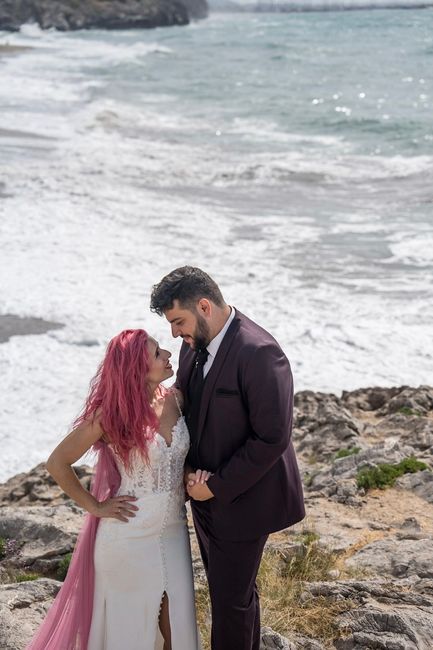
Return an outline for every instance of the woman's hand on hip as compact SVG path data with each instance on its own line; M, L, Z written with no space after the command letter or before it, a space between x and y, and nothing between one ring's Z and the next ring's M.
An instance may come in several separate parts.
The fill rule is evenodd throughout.
M95 509L91 514L92 514L100 518L114 518L127 523L131 517L136 517L135 513L139 508L130 502L137 501L136 497L128 495L123 495L121 496L113 497L97 503Z

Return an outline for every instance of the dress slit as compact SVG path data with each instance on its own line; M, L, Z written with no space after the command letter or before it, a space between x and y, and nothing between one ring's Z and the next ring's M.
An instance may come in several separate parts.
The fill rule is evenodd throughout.
M160 602L158 618L158 628L162 636L164 636L161 630L161 617L164 605L164 599L166 599L167 606L167 610L168 628L167 630L169 635L169 645L168 647L172 648L172 631L170 615L170 601L169 596L166 590L163 591ZM158 632L157 635L158 637Z

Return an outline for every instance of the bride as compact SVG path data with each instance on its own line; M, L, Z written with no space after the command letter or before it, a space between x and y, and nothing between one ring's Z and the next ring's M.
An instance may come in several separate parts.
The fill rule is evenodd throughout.
M174 374L169 359L171 355L143 330L124 330L109 342L106 354L92 383L82 414L77 418L72 431L50 455L46 468L67 494L89 513L78 539L66 579L45 619L26 650L200 650L196 621L191 557L185 510L184 463L189 447L189 434L181 411L182 397L178 391L165 389L160 383ZM99 453L91 492L84 489L71 466L91 447ZM201 481L209 478L204 472Z

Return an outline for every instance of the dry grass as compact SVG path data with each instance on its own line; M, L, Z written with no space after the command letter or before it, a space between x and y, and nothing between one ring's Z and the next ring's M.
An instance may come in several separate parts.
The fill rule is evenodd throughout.
M339 633L335 620L338 614L351 608L353 604L349 601L342 602L323 597L303 597L305 583L329 580L329 571L336 569L340 562L336 554L320 545L313 539L307 543L300 545L298 552L270 549L265 550L258 577L258 583L260 592L262 625L270 627L285 637L294 632L319 640L326 646L338 637ZM210 650L210 602L207 587L200 583L197 587L197 613L203 644L203 650Z

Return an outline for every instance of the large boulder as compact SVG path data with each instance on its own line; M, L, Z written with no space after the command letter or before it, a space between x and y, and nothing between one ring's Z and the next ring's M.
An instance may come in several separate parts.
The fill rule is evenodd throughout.
M20 650L25 648L42 621L61 585L59 581L44 578L33 581L11 584L0 585L0 649L5 650Z
M11 554L5 561L11 567L29 569L38 573L49 575L54 575L65 556L73 550L79 530L83 522L83 515L80 509L75 506L62 505L57 507L41 506L23 507L19 508L9 507L1 507L0 512L0 537L14 541L16 552Z

